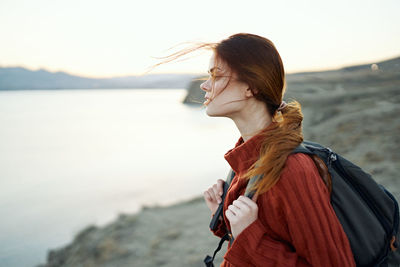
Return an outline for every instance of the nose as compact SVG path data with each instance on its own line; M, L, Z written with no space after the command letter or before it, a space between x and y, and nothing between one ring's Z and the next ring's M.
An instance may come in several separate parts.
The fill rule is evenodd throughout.
M210 88L208 82L209 80L206 81L200 84L200 87L203 91L208 92L210 91Z

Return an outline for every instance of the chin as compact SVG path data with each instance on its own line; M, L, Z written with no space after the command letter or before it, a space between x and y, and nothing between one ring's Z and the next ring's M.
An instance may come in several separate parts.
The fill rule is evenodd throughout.
M208 106L206 108L206 114L211 117L213 117L217 116L217 115L213 109Z
M219 112L215 110L214 110L211 108L207 107L206 110L206 114L211 117L226 117L226 114L223 112Z

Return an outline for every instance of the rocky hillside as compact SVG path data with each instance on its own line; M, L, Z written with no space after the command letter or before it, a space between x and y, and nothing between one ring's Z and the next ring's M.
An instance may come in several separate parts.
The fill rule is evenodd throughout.
M287 76L287 89L286 100L297 99L302 105L304 116L304 128L305 138L328 146L371 173L377 181L387 187L400 200L400 122L400 57L392 60L372 64L344 68L332 71L292 74ZM122 215L114 222L104 227L89 226L76 236L73 242L66 247L54 249L49 252L47 263L41 266L153 266L203 266L204 255L212 253L219 241L208 229L210 215L201 197L188 202L164 208L156 207L143 209L140 213L132 215ZM193 82L186 101L193 103L203 102L203 93L199 88L199 82ZM217 267L226 249L226 243L215 262Z

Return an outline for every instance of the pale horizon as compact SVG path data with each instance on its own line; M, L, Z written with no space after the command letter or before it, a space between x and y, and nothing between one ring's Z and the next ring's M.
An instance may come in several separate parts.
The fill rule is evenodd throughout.
M187 1L129 1L119 0L111 2L105 1L63 1L41 0L35 2L20 0L3 0L0 4L0 33L2 37L0 44L0 67L21 67L33 70L44 69L51 72L61 71L73 75L91 78L105 78L138 75L144 74L151 66L159 62L155 57L166 56L188 46L179 44L186 42L217 42L235 33L244 32L261 35L271 40L277 48L282 58L286 73L333 70L348 66L375 63L400 56L400 22L397 13L400 8L400 1L392 0L377 1L367 0L324 2L314 0L306 1L287 1L283 2L249 1L240 5L233 1L224 1L214 2L207 0L201 2ZM187 57L157 67L147 74L176 73L201 74L206 72L211 51L204 50L189 54L190 59L178 61Z
M70 75L86 78L100 79L103 78L113 78L131 76L139 76L143 74L137 73L121 75L96 76L88 76L88 75L72 73L67 70L51 70L44 67L35 68L31 68L26 66L20 65L16 65L4 66L0 65L0 67L6 68L10 68L21 67L32 71L45 70L54 73L58 72L62 72L66 73ZM340 65L333 67L327 67L323 69L322 68L318 69L308 69L300 70L296 71L286 72L286 74L292 74L304 72L314 72L334 70L352 66L360 65L377 63L383 61L389 60L395 58L400 57L400 54L392 57L365 62L356 62L352 64ZM155 74L184 74L182 75L188 74L199 75L206 74L206 71L200 72L186 72L182 71L160 72L154 71L148 73L148 75Z

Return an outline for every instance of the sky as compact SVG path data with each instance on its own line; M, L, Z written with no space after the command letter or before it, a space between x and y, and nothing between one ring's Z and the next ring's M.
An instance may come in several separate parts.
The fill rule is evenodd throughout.
M271 40L275 45L281 56L287 73L333 69L351 65L376 62L400 56L400 0L311 0L307 1L297 0L258 0L228 0L203 0L199 1L185 0L146 0L142 1L130 0L0 0L0 67L12 67L19 66L35 70L43 68L50 71L64 71L71 74L89 77L109 77L144 74L152 65L162 61L156 57L166 56L191 45L187 42L217 42L239 32L258 34ZM207 73L211 51L197 51L185 60L167 63L154 69L149 73Z

